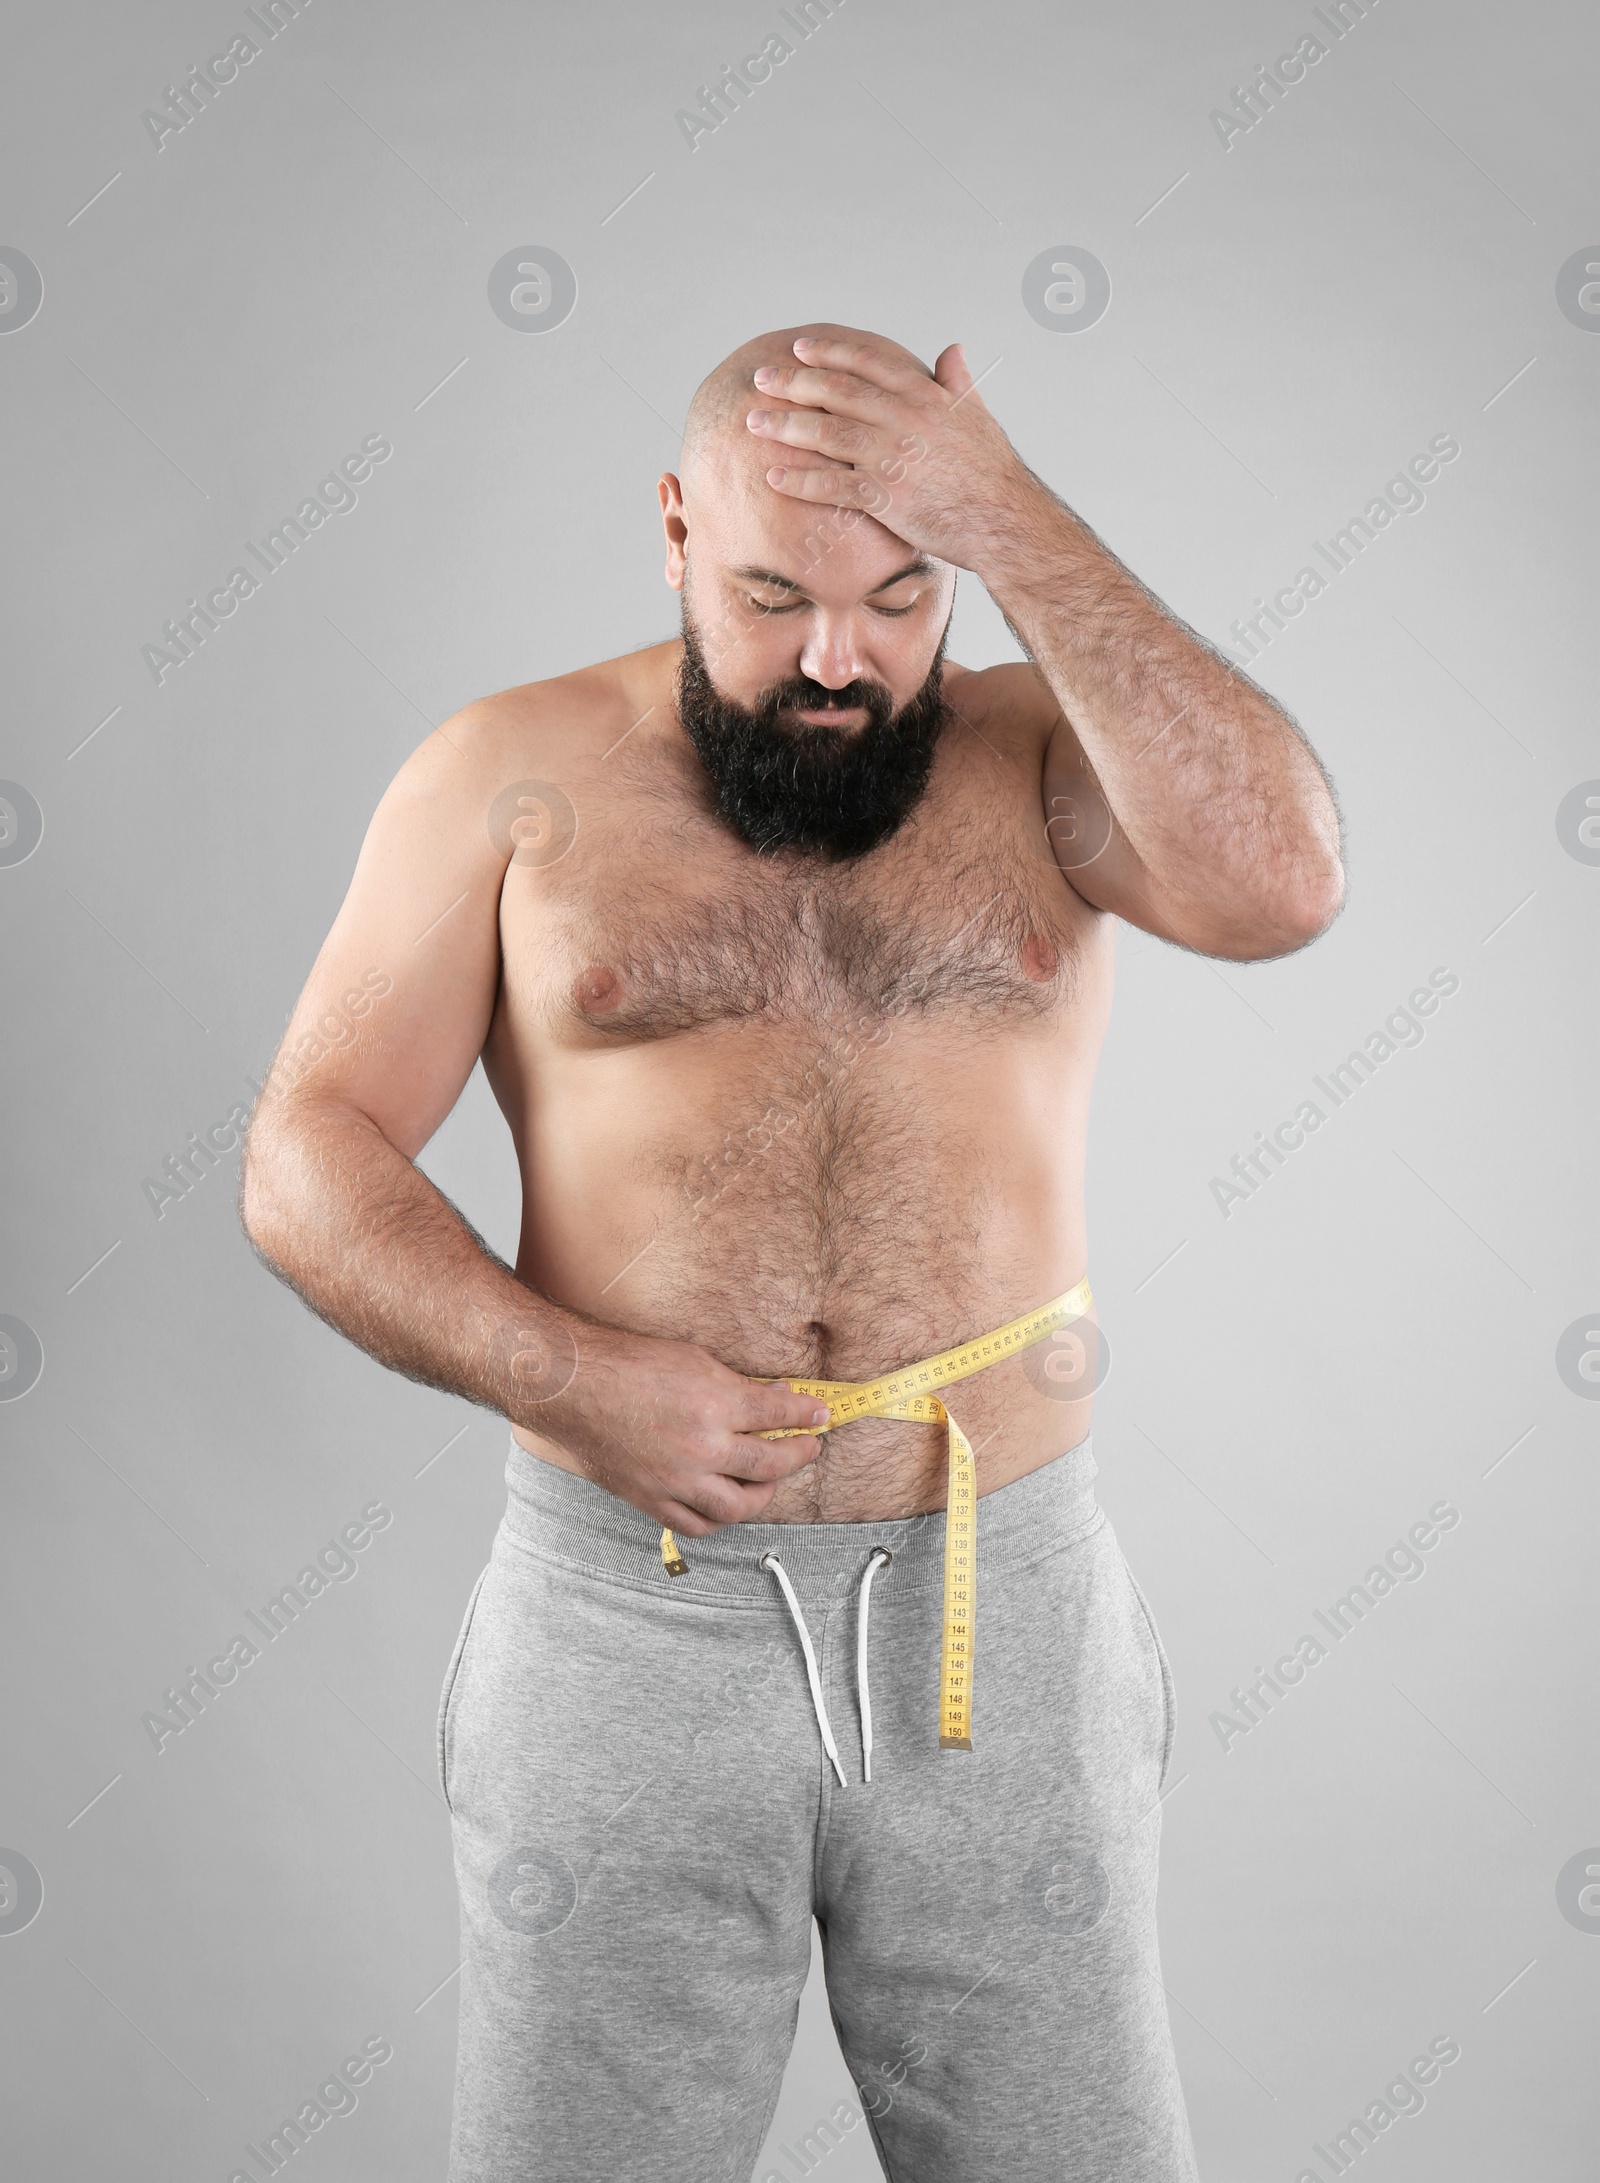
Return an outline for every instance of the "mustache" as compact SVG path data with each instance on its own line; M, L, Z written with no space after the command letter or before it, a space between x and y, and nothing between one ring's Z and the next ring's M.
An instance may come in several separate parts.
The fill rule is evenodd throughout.
M794 707L851 709L877 701L890 702L889 694L882 684L863 680L856 680L840 688L831 688L798 676L764 693L758 702L784 707Z
M830 689L804 676L793 676L764 690L747 710L751 723L762 728L773 727L784 713L825 710L843 712L865 710L872 725L881 728L895 715L894 697L883 684L860 678L839 689ZM801 722L794 731L798 742L806 745L814 738L837 739L842 731L830 724Z

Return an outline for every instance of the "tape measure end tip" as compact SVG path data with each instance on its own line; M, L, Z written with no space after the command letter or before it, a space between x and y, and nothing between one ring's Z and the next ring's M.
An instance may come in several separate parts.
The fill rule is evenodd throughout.
M941 1735L940 1742L940 1750L956 1750L971 1751L973 1747L971 1737L960 1737L945 1735Z

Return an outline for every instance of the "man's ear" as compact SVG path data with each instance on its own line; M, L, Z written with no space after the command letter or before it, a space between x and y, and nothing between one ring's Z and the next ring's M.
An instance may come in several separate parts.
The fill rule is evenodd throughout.
M688 532L680 480L674 473L664 473L659 481L658 492L666 541L665 580L671 588L681 591L684 578Z

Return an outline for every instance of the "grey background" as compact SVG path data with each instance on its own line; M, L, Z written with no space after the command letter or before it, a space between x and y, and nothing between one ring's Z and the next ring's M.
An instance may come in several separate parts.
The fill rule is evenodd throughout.
M386 782L429 727L470 698L672 633L653 493L694 382L751 331L820 314L879 328L928 357L959 337L1020 449L1170 604L1216 641L1442 431L1463 453L1258 664L1333 772L1350 830L1350 905L1320 945L1282 964L1219 968L1129 931L1091 1141L1091 1269L1117 1360L1096 1416L1102 1494L1160 1622L1180 1691L1161 1904L1165 1979L1204 2174L1286 2183L1435 2036L1463 2052L1378 2155L1392 2177L1592 2174L1595 1936L1557 1909L1556 1874L1600 1837L1592 1736L1595 1407L1556 1372L1557 1338L1599 1307L1593 1125L1596 868L1562 849L1556 806L1599 769L1593 651L1596 337L1556 307L1557 272L1597 236L1594 17L1578 7L1374 6L1268 119L1224 150L1208 117L1246 72L1318 26L1302 4L1072 10L847 1L731 122L690 151L673 119L711 74L782 26L777 4L576 9L306 5L197 122L155 150L140 113L248 23L241 6L158 4L13 17L0 238L42 270L43 309L0 343L9 566L0 766L43 810L41 846L1 874L7 1254L0 1303L43 1340L43 1378L1 1411L6 1675L0 1837L43 1875L43 1910L1 1942L3 2125L16 2173L223 2179L369 2035L395 2054L296 2165L354 2179L443 2174L455 2036L456 1901L432 1744L441 1676L503 1503L501 1421L387 1375L315 1321L253 1262L233 1218L234 1154L157 1219L141 1186L260 1079ZM139 650L370 433L395 444L359 498L158 689ZM339 1584L158 1757L140 1717L375 1497L395 1516ZM1208 1718L1443 1496L1462 1521L1271 1716L1224 1751ZM1327 1127L1225 1220L1208 1185L1439 965L1460 989ZM511 1147L478 1074L422 1164L506 1253L517 1206ZM1110 310L1079 336L1050 333L1023 308L1023 271L1058 242L1092 251L1111 274ZM578 280L573 315L530 339L490 311L488 270L524 242L558 251ZM849 2088L814 1981L762 2174ZM995 609L963 578L951 655L977 665L1013 652ZM877 2172L860 2128L825 2160L836 2179Z

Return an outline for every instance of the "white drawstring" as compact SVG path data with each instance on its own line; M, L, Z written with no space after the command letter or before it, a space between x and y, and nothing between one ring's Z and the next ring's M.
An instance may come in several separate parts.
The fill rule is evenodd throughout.
M819 1669L812 1641L794 1587L778 1556L769 1552L761 1557L758 1565L777 1577L802 1646L810 1692L821 1738L841 1786L847 1785L823 1699ZM858 1610L857 1681L862 1730L863 1781L870 1781L870 1757L872 1742L870 1699L867 1676L868 1606L872 1577L893 1558L887 1547L875 1547L861 1581Z
M808 1629L790 1579L777 1556L769 1553L761 1557L759 1565L776 1576L785 1597L802 1645L812 1700L822 1740L841 1785L845 1785L845 1779L825 1709L816 1657Z
M870 1760L873 1740L868 1675L867 1633L870 1590L873 1577L880 1566L885 1566L893 1558L887 1548L879 1547L874 1549L862 1578L858 1609L857 1682L861 1726L864 1782L870 1782Z

